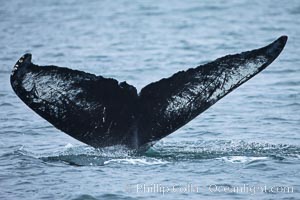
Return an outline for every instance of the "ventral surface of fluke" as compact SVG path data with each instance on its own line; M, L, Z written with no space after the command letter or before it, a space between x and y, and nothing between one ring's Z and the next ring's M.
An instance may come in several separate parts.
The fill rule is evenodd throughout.
M135 87L124 82L119 83L116 79L99 76L81 71L55 66L40 66L32 63L32 54L26 54L19 59L12 70L11 79L12 88L21 100L34 111L57 128L80 141L97 148L115 145L125 145L130 148L138 149L152 144L183 126L210 107L219 100L263 70L276 59L283 49L287 40L287 36L282 36L265 47L233 55L224 56L206 64L177 73L172 76L147 85L138 93Z

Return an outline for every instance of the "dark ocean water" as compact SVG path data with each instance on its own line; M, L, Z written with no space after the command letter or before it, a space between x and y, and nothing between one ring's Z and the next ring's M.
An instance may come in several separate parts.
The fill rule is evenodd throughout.
M83 3L67 0L40 1L29 0L27 1L1 1L0 12L0 163L0 199L183 199L300 199L300 19L300 1L256 1L179 1L87 1ZM94 149L73 139L55 128L32 111L15 95L10 86L9 78L12 67L20 56L26 52L33 53L33 62L42 65L50 64L64 66L118 79L134 85L139 89L151 82L167 77L178 71L190 68L227 54L231 54L264 46L284 34L289 36L287 46L277 60L267 69L182 128L159 142L145 153L137 154L117 146L104 149Z

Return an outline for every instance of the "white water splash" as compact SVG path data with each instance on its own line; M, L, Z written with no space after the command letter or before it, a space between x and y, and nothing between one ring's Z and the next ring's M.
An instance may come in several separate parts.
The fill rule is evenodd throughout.
M104 162L105 165L113 163L125 164L140 165L161 165L169 163L168 161L164 161L159 159L150 158L152 159L140 158L122 158L120 159L112 159Z
M261 160L265 160L269 158L267 157L255 157L239 156L229 156L225 157L217 158L217 160L222 160L226 162L235 163L248 163L254 161Z

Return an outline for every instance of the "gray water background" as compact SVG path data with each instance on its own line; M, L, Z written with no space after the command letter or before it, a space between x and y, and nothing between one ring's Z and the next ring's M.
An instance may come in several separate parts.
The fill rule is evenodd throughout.
M60 0L46 1L29 0L1 1L0 15L0 199L188 199L299 199L300 181L300 50L300 1L241 0L227 1L149 1L84 1ZM33 53L33 62L40 65L50 64L69 67L128 82L140 89L149 83L171 75L175 72L197 66L227 54L231 54L264 46L284 34L289 36L287 46L277 60L267 69L236 90L185 126L162 140L145 153L138 155L120 147L97 150L79 142L56 129L28 108L12 91L9 81L10 72L17 59L27 52ZM222 189L237 187L274 187L278 186L293 187L293 192L252 191L236 192L214 191L216 186ZM178 190L163 193L162 188L173 187ZM193 191L183 191L189 185L193 185ZM159 187L159 191L150 190L152 186Z

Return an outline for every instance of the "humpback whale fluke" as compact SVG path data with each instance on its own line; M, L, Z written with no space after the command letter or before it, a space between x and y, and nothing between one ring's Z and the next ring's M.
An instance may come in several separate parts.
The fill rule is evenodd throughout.
M101 147L119 144L134 148L138 148L153 143L175 131L196 117L226 95L264 69L276 59L286 44L287 36L282 36L274 42L262 48L233 55L228 55L207 64L176 73L172 76L150 84L144 87L138 95L136 88L124 82L120 83L116 80L76 70L54 66L39 66L31 63L31 54L24 54L15 65L11 75L11 86L20 99L38 114L56 127L74 138L94 147Z

